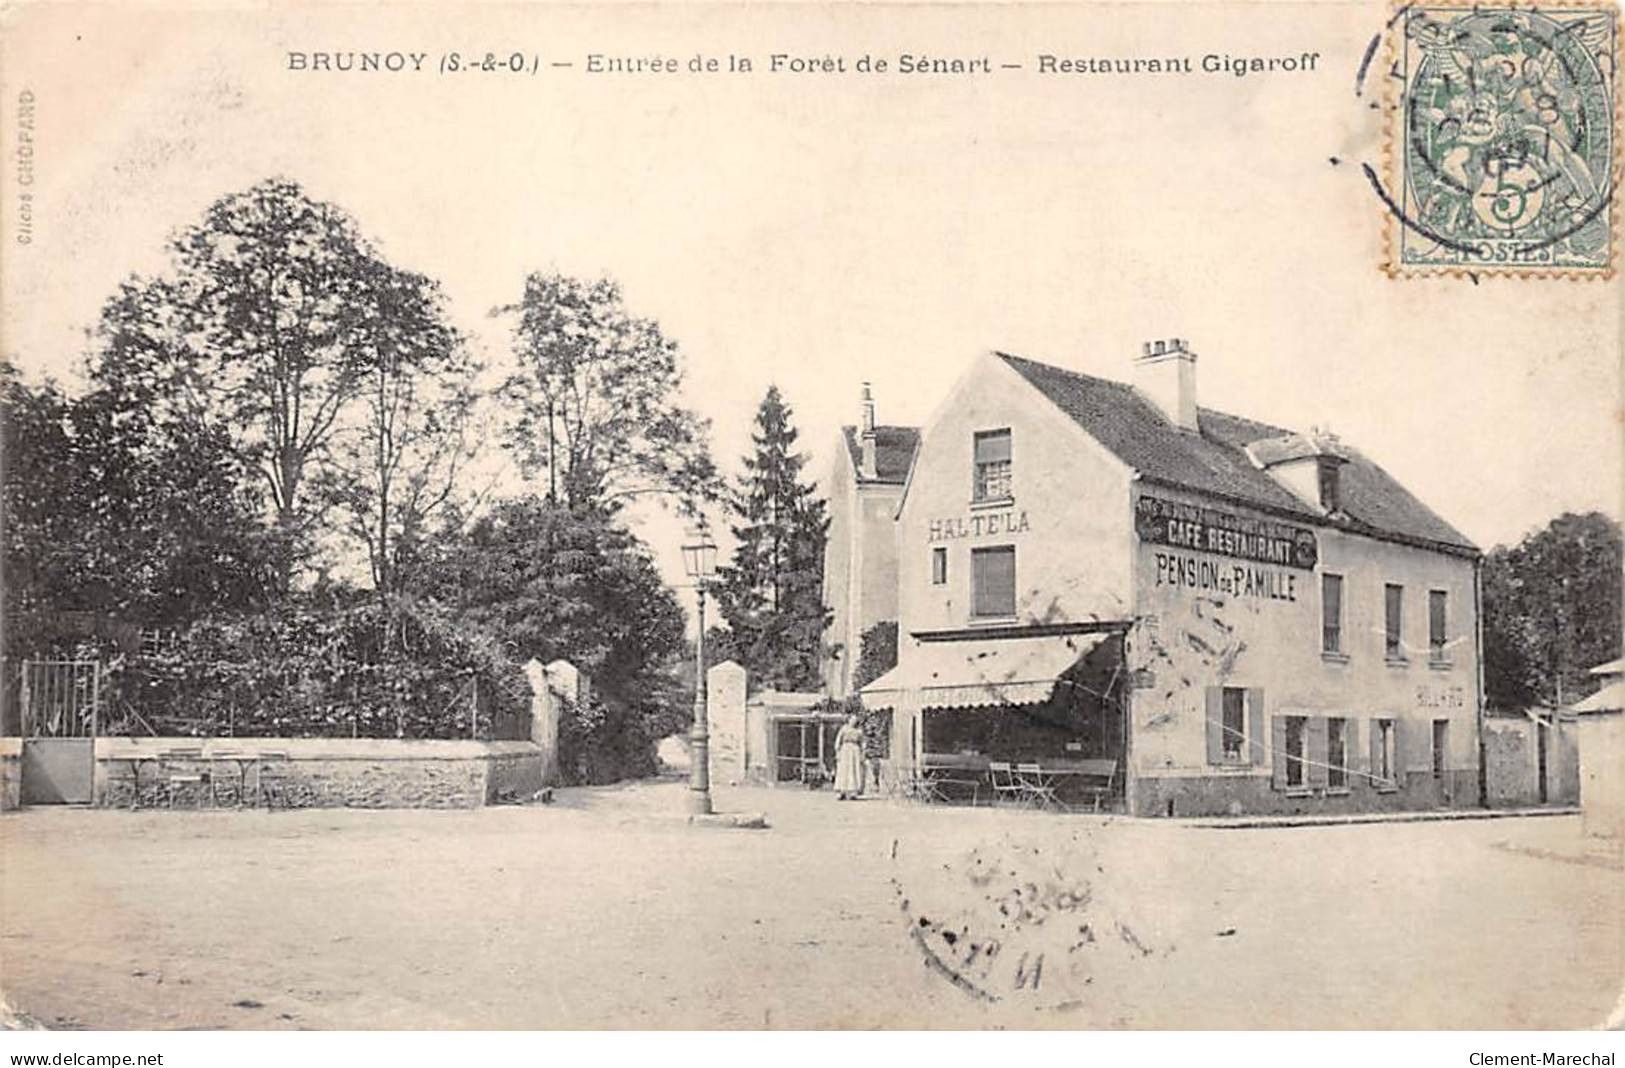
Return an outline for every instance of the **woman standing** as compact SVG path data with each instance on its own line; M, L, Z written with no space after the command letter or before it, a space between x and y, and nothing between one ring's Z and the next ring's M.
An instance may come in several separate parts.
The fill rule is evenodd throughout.
M863 735L857 715L851 714L836 736L837 753L834 786L839 801L857 797L862 792L862 757Z

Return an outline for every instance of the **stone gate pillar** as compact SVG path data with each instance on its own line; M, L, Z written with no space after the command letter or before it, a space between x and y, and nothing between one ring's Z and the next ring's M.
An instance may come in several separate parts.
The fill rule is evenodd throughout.
M746 739L746 702L747 672L741 665L731 660L713 666L707 673L707 716L709 723L709 768L712 783L736 785L746 780L749 756Z

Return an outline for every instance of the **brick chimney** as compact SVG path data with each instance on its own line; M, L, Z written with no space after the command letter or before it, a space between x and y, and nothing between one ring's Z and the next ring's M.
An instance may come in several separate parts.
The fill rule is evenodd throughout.
M877 446L875 426L875 409L870 382L864 381L862 392L862 408L860 430L860 476L872 479L878 477L877 458Z
M1195 368L1196 356L1189 349L1187 339L1174 338L1144 343L1142 354L1134 360L1134 385L1139 392L1165 415L1168 420L1180 429L1194 432L1198 430Z

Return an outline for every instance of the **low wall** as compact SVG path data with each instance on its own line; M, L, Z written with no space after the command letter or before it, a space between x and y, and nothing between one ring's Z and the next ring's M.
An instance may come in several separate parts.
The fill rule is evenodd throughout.
M1532 719L1491 717L1485 720L1484 738L1486 795L1490 807L1520 807L1540 804L1540 726ZM1546 803L1570 805L1579 800L1579 771L1575 724L1558 719L1555 726L1546 728Z
M21 739L14 737L0 737L0 811L11 810L20 807L21 786Z
M252 803L268 794L287 807L466 808L532 795L546 783L547 752L532 742L487 742L451 740L98 738L95 745L95 803L111 807L129 806L135 799L138 775L141 806L167 803L169 775L202 772L210 776L207 786L184 784L177 788L176 805ZM160 758L164 750L201 749L200 760ZM262 762L259 754L286 754Z
M1355 775L1346 790L1330 791L1322 788L1288 792L1274 789L1269 771L1195 776L1141 775L1132 780L1128 794L1128 812L1134 816L1323 815L1478 807L1477 770L1453 768L1440 780L1425 772L1407 772L1397 790L1378 790L1363 776Z

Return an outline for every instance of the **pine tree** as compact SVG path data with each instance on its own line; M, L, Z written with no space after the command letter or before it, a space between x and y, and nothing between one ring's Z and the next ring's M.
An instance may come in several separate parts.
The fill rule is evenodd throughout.
M830 616L822 601L823 556L828 524L825 502L800 477L807 456L795 451L797 436L792 411L773 385L759 407L752 436L755 452L744 459L745 471L730 508L737 521L731 528L738 542L731 565L721 569L717 593L721 613L732 633L728 644L757 687L787 690L814 690L819 684L822 635Z

